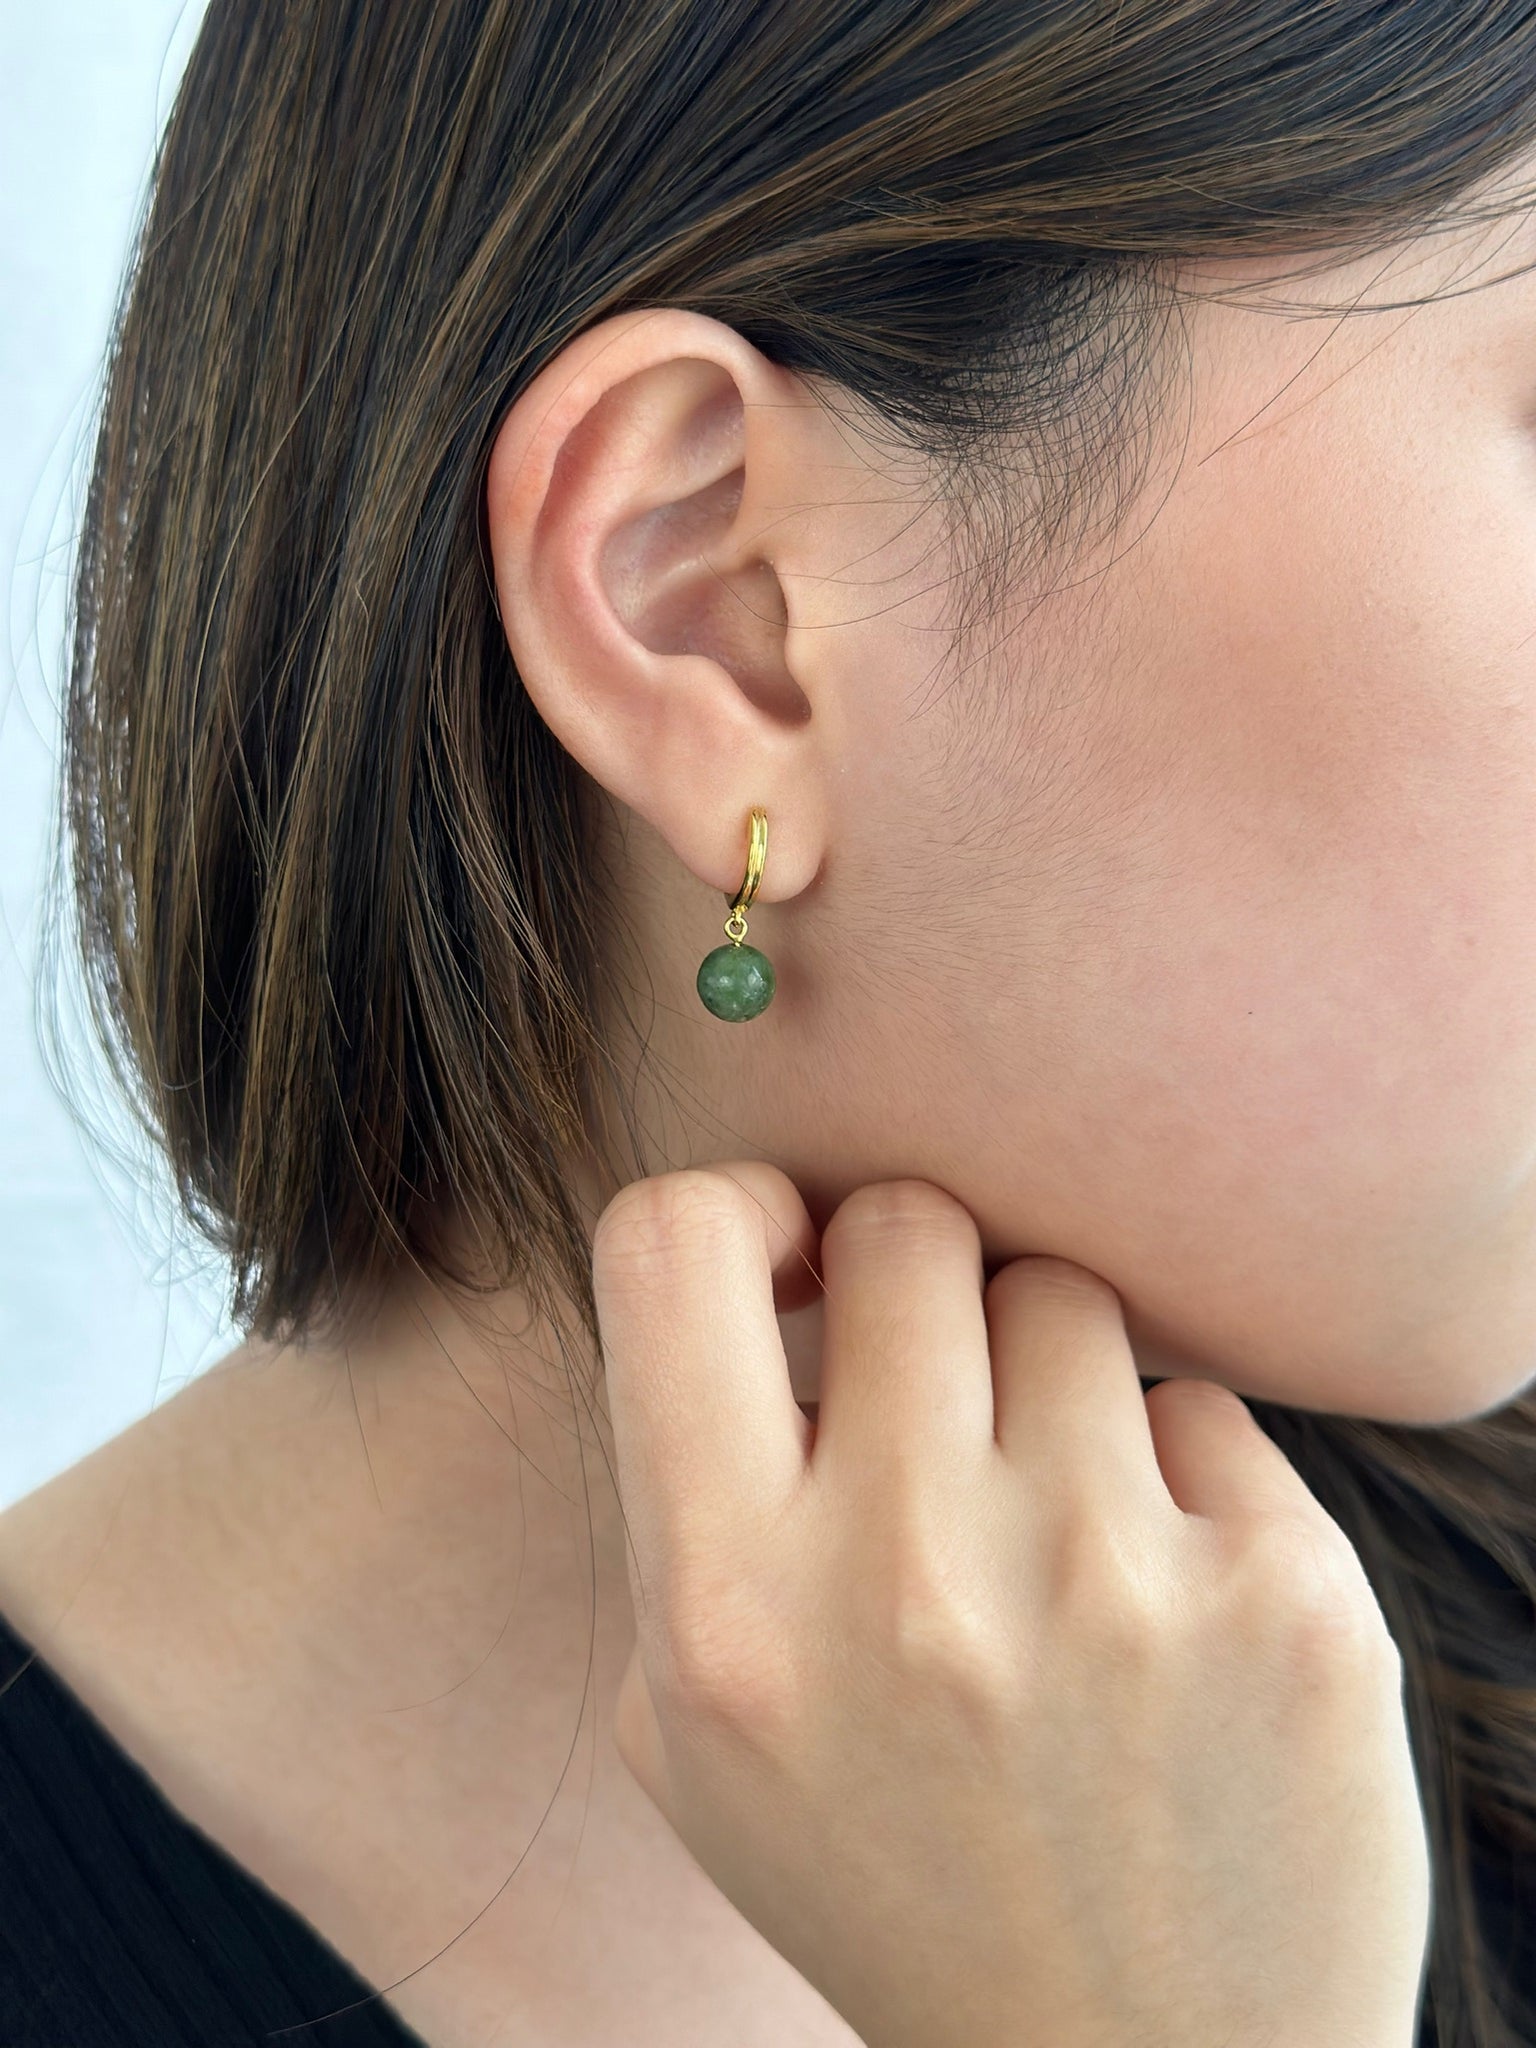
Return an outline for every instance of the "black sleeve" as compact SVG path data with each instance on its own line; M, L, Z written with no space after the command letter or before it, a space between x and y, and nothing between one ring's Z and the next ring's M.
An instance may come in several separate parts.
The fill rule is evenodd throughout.
M14 1629L0 1615L0 2039L7 2048L357 2048L428 2048L312 1926L182 1815Z

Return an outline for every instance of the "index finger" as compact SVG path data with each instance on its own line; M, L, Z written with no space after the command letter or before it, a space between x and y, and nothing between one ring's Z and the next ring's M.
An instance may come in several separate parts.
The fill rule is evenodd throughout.
M632 1183L617 1194L599 1218L593 1241L593 1278L621 1500L642 1584L665 1580L672 1563L739 1544L744 1526L787 1504L804 1477L812 1431L794 1398L773 1300L774 1269L806 1260L816 1240L807 1210L787 1176L760 1161L671 1172Z

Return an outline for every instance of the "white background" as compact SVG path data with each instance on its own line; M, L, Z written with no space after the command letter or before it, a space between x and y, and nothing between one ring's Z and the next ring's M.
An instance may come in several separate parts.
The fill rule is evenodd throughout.
M76 1113L66 1108L48 1075L37 1023L38 1003L52 999L60 978L42 976L39 950L49 873L58 869L56 725L65 660L67 587L113 305L144 195L153 150L197 29L205 0L0 0L0 619L6 628L0 651L0 1506L7 1504L147 1412L237 1340L222 1315L223 1272L175 1221L162 1179L111 1096L80 1020L79 984L65 951L62 1002Z

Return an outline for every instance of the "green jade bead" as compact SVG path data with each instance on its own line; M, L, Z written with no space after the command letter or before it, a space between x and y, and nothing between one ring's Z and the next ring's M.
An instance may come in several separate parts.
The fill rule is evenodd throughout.
M724 943L706 955L700 965L695 983L702 1003L713 1015L725 1021L746 1021L762 1013L774 997L776 979L772 964L760 950L748 944Z

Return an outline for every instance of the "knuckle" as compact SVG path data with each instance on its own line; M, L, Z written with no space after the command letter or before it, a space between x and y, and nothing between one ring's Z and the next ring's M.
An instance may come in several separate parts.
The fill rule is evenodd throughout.
M916 1699L940 1699L988 1718L1010 1710L1021 1693L1020 1653L981 1576L961 1575L934 1556L909 1550L887 1574L880 1621L884 1654L905 1693Z
M1154 1553L1135 1553L1124 1528L1112 1519L1075 1515L1061 1523L1047 1553L1049 1599L1054 1609L1066 1618L1074 1639L1090 1645L1098 1661L1122 1672L1143 1666L1162 1653L1172 1622Z
M738 1239L743 1219L743 1196L727 1177L700 1169L685 1169L631 1182L612 1198L598 1219L593 1238L593 1264L610 1269L633 1270L686 1257L711 1257Z
M1307 1517L1276 1515L1265 1518L1243 1548L1246 1568L1241 1574L1241 1596L1247 1625L1263 1632L1293 1672L1308 1679L1349 1671L1400 1668L1400 1656L1363 1565L1342 1530Z
M827 1225L822 1239L855 1243L899 1237L903 1243L929 1244L962 1241L979 1246L979 1237L972 1217L960 1202L936 1185L914 1177L867 1184L848 1193Z
M1003 1710L1015 1690L1016 1674L997 1629L977 1613L946 1596L928 1600L908 1599L901 1602L891 1616L889 1650L903 1685L923 1696L942 1695L945 1699L968 1703L973 1709Z
M765 1747L788 1736L797 1694L795 1674L782 1631L774 1630L739 1601L717 1601L711 1606L695 1603L675 1618L666 1630L663 1661L665 1693L673 1715L696 1729L710 1729L752 1739Z

